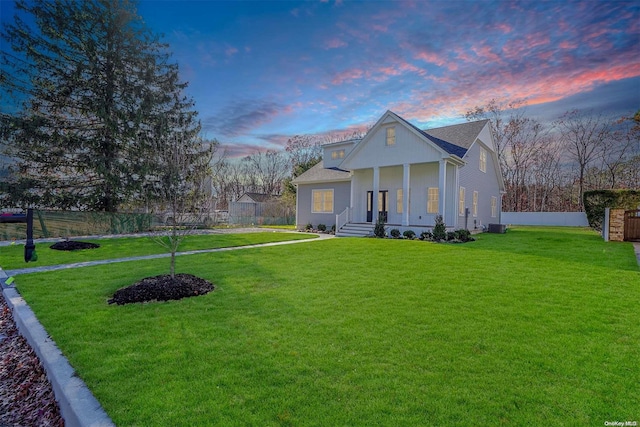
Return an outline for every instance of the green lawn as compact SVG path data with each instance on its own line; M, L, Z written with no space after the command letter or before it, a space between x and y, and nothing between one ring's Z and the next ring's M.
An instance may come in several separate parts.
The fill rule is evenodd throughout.
M595 233L579 229L517 228L504 235L483 233L475 243L448 245L402 240L334 239L303 244L198 255L178 259L177 271L197 274L214 282L218 289L204 296L169 302L110 307L106 301L114 291L141 278L168 270L166 259L18 276L18 287L35 313L118 426L258 425L262 426L577 425L604 425L605 421L638 420L640 403L640 321L640 273L630 243L604 243Z
M24 244L5 246L0 246L0 266L6 270L42 266L64 264L97 260L156 254L169 252L162 245L150 238L114 238L110 239L77 239L77 240L99 244L101 248L75 251L62 251L50 249L51 243L40 243L36 244L37 262L24 263ZM314 235L298 233L268 232L258 232L254 233L194 235L187 236L179 248L179 251L187 251L228 247L292 240L315 238Z

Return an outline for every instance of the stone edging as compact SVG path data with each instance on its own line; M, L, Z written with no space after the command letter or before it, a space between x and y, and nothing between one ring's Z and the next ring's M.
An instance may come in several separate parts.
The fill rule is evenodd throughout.
M14 320L19 331L26 339L37 355L46 372L59 405L61 414L65 421L65 425L71 427L116 427L109 417L83 381L78 377L68 361L47 333L30 308L14 287L5 285L8 276L0 268L0 280L3 296L13 313Z

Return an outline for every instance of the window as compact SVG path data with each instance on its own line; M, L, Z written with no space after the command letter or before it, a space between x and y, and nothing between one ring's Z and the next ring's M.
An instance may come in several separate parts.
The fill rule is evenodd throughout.
M459 215L464 217L465 213L465 189L464 187L460 187L459 192Z
M427 213L439 213L439 189L436 187L429 187L428 190Z
M486 173L487 153L485 149L484 148L480 148L480 154L479 167L480 171L484 172Z
M491 198L491 215L493 218L497 217L497 197L493 196Z
M479 192L475 191L473 193L473 207L472 205L473 213L473 217L477 217L478 213L478 193Z
M401 189L397 189L396 194L396 209L397 213L402 214L403 212L403 190Z
M331 156L332 160L341 159L343 159L345 155L345 150L343 149L339 150L334 150L331 152Z
M333 203L334 189L329 189L327 190L312 190L312 213L333 213Z
M389 127L387 128L386 129L386 144L387 146L391 146L395 145L396 140L395 137L395 127Z

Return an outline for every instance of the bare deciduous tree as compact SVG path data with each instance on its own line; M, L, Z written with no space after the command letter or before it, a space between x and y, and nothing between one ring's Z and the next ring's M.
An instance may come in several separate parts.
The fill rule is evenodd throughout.
M249 182L249 186L253 191L269 195L280 195L283 181L288 174L287 160L282 152L271 150L259 151L251 155L244 158L242 162L246 169L246 177Z
M169 211L169 228L168 232L155 237L156 242L165 247L171 254L170 263L170 277L175 278L175 256L179 247L186 237L194 232L197 225L203 222L206 215L210 212L212 200L209 189L205 187L208 182L207 178L211 176L211 161L218 147L217 141L202 141L194 135L186 136L182 133L171 132L164 137L158 139L156 151L157 159L163 165L161 175L157 175L153 181L155 187L153 192Z
M602 157L605 143L611 137L611 126L601 115L585 114L575 110L564 114L556 123L559 131L559 137L572 160L574 161L578 172L578 177L579 205L582 209L582 199L585 189L585 181L588 168L592 165L595 160Z

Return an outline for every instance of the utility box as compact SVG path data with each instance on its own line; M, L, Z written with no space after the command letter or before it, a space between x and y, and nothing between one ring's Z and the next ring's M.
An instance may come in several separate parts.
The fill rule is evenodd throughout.
M504 234L506 231L506 224L488 224L488 232L491 233L495 233Z

